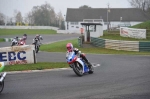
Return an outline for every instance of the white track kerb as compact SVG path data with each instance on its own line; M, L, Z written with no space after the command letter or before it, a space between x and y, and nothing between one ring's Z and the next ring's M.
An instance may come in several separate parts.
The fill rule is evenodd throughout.
M39 72L43 72L56 71L69 70L73 70L71 69L70 68L70 67L66 68L60 68L50 69L36 70L31 70L21 71L17 71L7 72L7 74L11 74L22 73L30 73ZM93 67L97 67L101 66L101 64L93 63L92 62Z

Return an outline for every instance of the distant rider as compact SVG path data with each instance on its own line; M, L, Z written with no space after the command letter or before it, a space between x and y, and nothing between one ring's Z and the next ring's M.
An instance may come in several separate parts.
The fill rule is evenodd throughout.
M33 45L37 39L39 46L41 44L41 40L43 40L42 36L38 34L37 34L33 40Z
M17 35L16 37L13 38L17 41L18 44L19 39Z
M24 34L20 41L19 40L19 45L25 45L26 43L27 38L27 34Z

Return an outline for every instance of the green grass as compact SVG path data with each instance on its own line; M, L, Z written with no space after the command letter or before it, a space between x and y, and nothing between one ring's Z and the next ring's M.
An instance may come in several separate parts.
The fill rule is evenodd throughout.
M110 32L108 34L105 30L103 36L99 37L105 39L119 40L132 41L150 41L150 38L144 39L137 39L133 38L125 37L120 36L119 30L118 32L112 32L114 33Z
M41 51L54 52L66 52L66 45L69 41L70 42L75 46L73 47L79 48L80 51L81 49L81 52L86 53L101 54L119 54L134 55L150 55L150 52L141 52L127 51L123 51L119 50L121 51L115 50L102 48L98 47L90 48L81 48L78 47L78 43L77 39L73 39L75 40L69 40L58 42L57 42L50 44L42 45L40 49Z
M47 29L0 29L0 36L3 35L17 35L21 34L21 35L25 33L28 34L56 34L56 31L55 30Z
M150 29L150 20L145 22L129 27L132 28L145 29Z
M10 71L20 71L35 70L40 70L47 69L62 68L66 68L70 66L65 62L38 62L40 63L32 64L21 64L17 65L5 66L4 70L3 71L3 72Z
M0 38L0 42L4 42L6 41L2 38Z

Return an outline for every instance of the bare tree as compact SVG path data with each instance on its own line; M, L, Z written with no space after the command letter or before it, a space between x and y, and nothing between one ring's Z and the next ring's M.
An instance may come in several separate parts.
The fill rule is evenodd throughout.
M131 6L133 7L142 9L144 11L148 10L150 7L150 0L128 0Z
M28 12L25 16L24 20L25 24L33 25L34 23L34 18L32 14L32 12Z
M20 22L20 24L23 20L23 18L20 11L19 11L16 16L16 22Z
M46 2L47 3L40 5L42 6L34 6L32 9L32 14L34 21L35 24L38 25L55 25L56 23L56 14L53 7L48 3Z
M64 20L63 16L61 12L62 11L58 12L57 17L56 17L58 21L58 25L60 29L61 28L62 22L63 20L64 22Z
M16 23L22 23L23 22L23 18L21 12L16 10L14 10L14 16Z

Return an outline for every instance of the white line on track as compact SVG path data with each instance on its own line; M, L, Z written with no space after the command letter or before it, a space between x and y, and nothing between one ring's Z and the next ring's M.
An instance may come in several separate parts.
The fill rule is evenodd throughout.
M11 74L24 73L29 73L42 72L55 71L69 70L73 70L70 68L54 68L56 69L51 69L37 70L33 70L21 71L17 71L7 72L7 74ZM92 63L93 67L97 67L101 66L101 64Z

